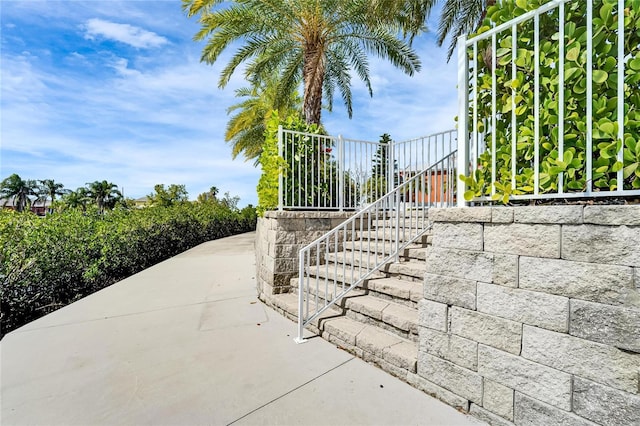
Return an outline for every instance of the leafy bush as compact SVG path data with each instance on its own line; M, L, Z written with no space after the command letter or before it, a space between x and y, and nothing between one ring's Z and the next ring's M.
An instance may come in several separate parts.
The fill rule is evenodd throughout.
M557 7L539 17L540 33L539 193L558 193L559 175L563 174L564 192L581 192L587 189L587 157L592 156L592 189L603 191L615 190L622 185L624 189L640 189L640 0L626 0L624 12L625 39L624 112L624 139L618 140L617 105L618 74L617 61L617 2L613 0L595 0L593 6L593 129L593 152L587 152L587 97L586 2L577 1L565 3L565 34L563 40L559 40ZM514 79L511 72L512 38L510 29L497 34L496 94L497 104L496 129L490 127L492 115L492 87L491 38L478 43L478 57L472 59L472 67L478 67L478 132L483 136L487 151L480 156L477 172L465 180L468 188L465 199L490 194L492 163L491 140L495 136L496 198L506 203L511 195L534 193L535 118L534 113L534 21L530 20L518 25L517 31L516 74ZM489 8L479 34L536 8L549 0L505 0ZM559 135L559 44L564 45L564 134ZM516 133L515 190L511 186L512 160L512 135ZM624 161L618 161L617 153L623 147ZM623 182L618 182L617 173L623 170ZM563 139L563 152L559 153L559 139ZM515 108L516 121L512 123L512 108Z
M170 207L157 207L129 210L117 210L99 215L97 211L85 212L74 209L42 218L29 213L18 213L7 210L0 211L0 265L2 325L0 330L1 336L20 326L205 241L254 230L256 221L255 209L250 206L240 211L218 202L183 203Z
M259 160L262 169L262 173L257 187L258 199L258 214L263 215L265 211L274 209L278 207L278 198L279 176L281 171L283 172L285 188L299 188L294 181L295 177L291 172L291 166L297 170L300 164L307 163L300 168L310 173L318 167L313 161L318 157L317 150L321 148L313 144L310 138L299 138L287 139L283 150L287 153L293 153L293 164L289 164L285 159L278 155L278 129L281 124L285 129L313 134L324 134L322 128L314 124L306 124L301 116L293 114L281 119L277 111L271 111L266 123L265 141L263 145L263 150ZM322 185L310 185L308 193L303 193L306 188L300 187L302 200L297 198L299 191L295 190L293 195L285 191L285 205L313 205L318 193L322 194ZM329 170L335 170L334 166ZM311 183L316 179L310 179Z

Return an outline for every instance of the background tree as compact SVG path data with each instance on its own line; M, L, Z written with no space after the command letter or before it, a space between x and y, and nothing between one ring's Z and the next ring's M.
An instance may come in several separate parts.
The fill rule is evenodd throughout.
M31 196L38 197L37 185L35 180L23 180L19 175L14 173L3 180L0 184L0 198L4 198L4 206L10 201L12 201L16 211L21 212L30 207L32 202Z
M242 152L246 160L257 160L262 151L265 135L267 115L272 110L277 110L281 116L286 116L293 112L301 109L301 101L296 91L286 96L281 95L278 90L278 77L277 73L272 73L264 80L254 80L251 86L235 90L236 97L243 99L238 103L233 105L226 110L228 114L235 113L228 122L224 139L232 145L232 155L234 159Z
M386 133L380 136L380 143L375 154L373 159L372 174L375 177L387 177L387 171L389 167L389 145L391 141L391 138L389 134Z
M45 205L48 199L51 199L51 206L55 202L56 196L61 196L66 194L71 191L64 189L64 184L56 182L52 179L45 179L43 180L39 180L40 185L39 186L40 197Z
M86 210L87 205L91 203L91 199L89 196L88 191L86 187L79 187L76 191L72 191L62 196L61 203L65 208L73 208L71 209L81 208L83 211Z
M188 202L188 194L185 185L170 184L166 189L164 184L158 184L153 187L155 192L148 195L151 205L156 206L168 207L181 202Z
M377 19L370 18L372 0L301 0L297 1L277 0L244 0L226 3L220 0L183 0L183 8L190 17L198 15L201 28L194 38L199 41L207 41L200 60L210 64L215 63L223 51L232 44L240 46L224 68L219 80L219 86L224 88L240 64L247 63L246 71L250 80L261 80L275 69L281 71L277 92L286 97L295 92L301 79L303 83L303 114L307 123L320 124L324 95L327 108L331 109L335 89L339 90L350 117L352 113L351 75L355 73L365 84L371 96L373 92L370 79L368 53L387 60L410 76L420 69L420 61L411 47L399 37L397 17L386 12Z
M201 203L218 201L217 200L217 194L219 193L219 189L215 186L212 186L209 190L198 195L197 200L197 201Z
M117 189L117 185L104 180L102 181L95 181L91 183L87 183L87 196L95 202L100 212L104 212L105 208L113 208L118 200L122 198L121 192Z

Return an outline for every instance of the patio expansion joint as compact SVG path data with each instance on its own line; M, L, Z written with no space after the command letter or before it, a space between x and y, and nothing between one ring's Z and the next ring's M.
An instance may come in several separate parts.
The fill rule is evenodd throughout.
M348 359L333 367L314 377L306 382L301 384L278 396L256 408L239 417L227 424L229 426L272 404L285 397L290 394L291 394L315 381L320 378L340 368L355 359L355 356Z
M167 306L154 309L145 310L115 315L109 315L101 317L84 319L45 326L32 328L25 330L16 329L13 333L26 333L35 332L41 330L67 326L86 323L101 321L132 316L141 315L163 311L208 304L248 298L249 296L244 295L240 296L236 296L223 299L213 300L206 300L198 302ZM260 302L257 298L253 297L256 302Z

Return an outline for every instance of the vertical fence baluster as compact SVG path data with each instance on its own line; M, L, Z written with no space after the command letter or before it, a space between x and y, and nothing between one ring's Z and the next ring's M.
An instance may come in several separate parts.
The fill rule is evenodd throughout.
M539 156L540 128L539 130L540 122L540 56L540 48L539 44L540 38L540 15L536 14L534 18L534 127L534 144L534 194L537 195L539 191L539 175L540 161Z
M497 99L496 95L497 87L497 76L496 72L497 62L497 46L496 33L492 33L492 56L491 60L492 64L492 83L491 106L492 107L491 128L491 196L494 197L496 189L494 184L496 181L496 141Z
M617 42L618 46L617 59L618 72L617 79L617 111L618 131L617 138L621 142L621 146L617 154L617 161L624 163L623 155L625 146L624 141L624 78L625 66L624 59L625 55L624 48L624 37L625 33L624 24L624 0L618 0L618 33ZM617 173L617 192L621 193L624 189L623 167Z
M511 171L511 185L512 189L516 189L516 183L515 179L516 173L516 161L517 129L516 102L516 89L512 87L512 95L511 100L512 104L511 117ZM511 61L512 81L515 81L517 76L517 68L515 63L517 56L517 26L515 23L512 27L512 56Z
M469 66L466 49L466 35L458 38L457 48L458 52L458 147L458 174L468 176L468 127L467 122L468 112L468 70ZM466 203L464 197L466 186L463 182L459 182L457 188L457 207L465 207Z
M586 52L587 56L587 62L586 66L587 80L586 107L587 105L586 119L587 123L586 136L586 167L587 189L586 191L589 196L592 191L593 186L592 177L593 142L592 138L593 134L593 125L592 111L593 97L593 67L592 63L593 51L593 30L592 25L593 21L592 14L592 0L587 0L587 21L586 25L587 29Z
M564 79L565 57L565 48L564 44L565 40L565 14L564 3L559 4L559 45L558 86L558 141L558 153L560 161L563 161L564 155L564 111L565 107L564 102L564 96L565 84ZM564 193L564 173L559 173L558 180L558 193L560 194Z

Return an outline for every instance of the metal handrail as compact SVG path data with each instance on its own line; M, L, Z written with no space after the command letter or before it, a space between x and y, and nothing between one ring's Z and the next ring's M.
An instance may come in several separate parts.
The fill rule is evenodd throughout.
M421 237L429 228L428 207L449 207L455 205L456 168L456 152L455 150L400 185L321 237L301 249L299 254L298 319L298 335L295 342L303 342L304 327L317 318L339 300L378 271L391 260L398 260L400 252ZM348 242L360 245L351 250L350 259L345 249Z

